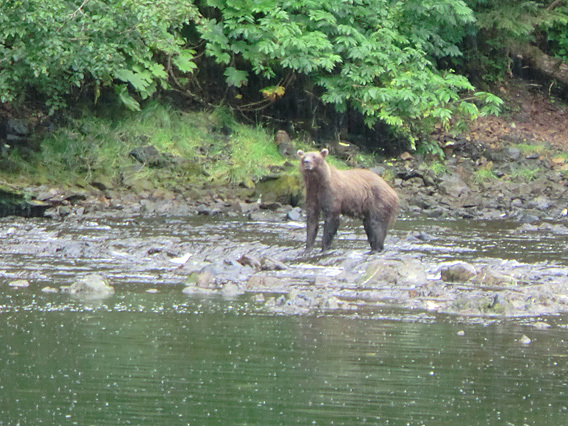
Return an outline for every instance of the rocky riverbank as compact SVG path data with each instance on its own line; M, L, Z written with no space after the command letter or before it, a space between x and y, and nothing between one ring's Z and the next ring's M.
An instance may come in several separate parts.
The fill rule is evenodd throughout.
M112 210L78 212L76 206L61 220L3 218L0 230L3 252L0 283L10 284L12 291L44 291L46 298L56 288L63 292L83 276L98 272L120 294L124 284L134 283L139 290L159 292L162 285L177 285L190 297L222 297L249 300L250 310L286 315L338 313L368 317L380 316L384 307L395 307L432 313L442 313L477 318L533 317L568 312L568 266L562 254L568 250L568 224L565 220L527 224L504 220L434 219L416 215L402 217L387 238L385 252L368 256L368 246L359 222L345 220L331 252L323 254L318 251L304 256L305 230L301 210L287 206L243 204L251 211L242 212L219 201L217 206L181 205L174 202L143 202ZM27 281L25 288L10 283Z
M568 204L568 161L554 151L539 151L525 152L516 147L488 148L462 140L452 145L449 158L438 172L436 163L426 163L412 159L394 167L392 173L396 174L395 185L405 201L404 211L425 214L430 217L456 217L470 219L489 219L508 218L525 222L534 222L540 220L561 220L566 217Z
M406 153L393 161L385 162L372 169L387 178L401 197L401 215L421 214L434 218L495 219L506 218L528 223L544 220L563 220L567 217L568 199L568 158L559 151L540 145L529 148L519 144L497 148L489 148L478 143L458 139L446 148L448 160L443 162L433 157L427 158ZM151 184L143 182L143 178L132 178L124 187L113 187L100 182L84 188L66 189L43 186L14 189L5 185L0 188L6 213L60 218L92 212L110 210L121 210L125 213L201 214L206 215L244 213L250 213L260 209L275 209L282 205L301 203L301 190L299 178L291 166L262 180L254 187L224 187L207 184L197 187L190 185L170 190L153 188ZM13 207L6 207L9 200Z
M144 279L156 284L167 283L183 285L189 297L250 297L255 309L272 313L295 314L334 312L376 314L385 305L417 310L477 317L507 317L548 315L568 311L568 265L562 254L568 252L568 157L557 137L552 145L518 136L482 142L465 135L461 138L440 141L447 159L406 153L374 166L374 170L386 178L401 196L400 218L386 241L387 251L370 257L359 223L343 225L330 253L303 256L305 234L300 182L294 163L276 169L256 182L230 186L216 185L213 178L198 185L189 181L168 190L145 179L143 169L147 162L142 160L120 172L119 184L101 175L82 187L0 185L0 213L43 218L27 221L5 218L0 233L5 259L26 257L28 263L41 262L28 270L17 261L1 268L0 282L28 282L23 291L32 291L35 284L51 288L65 288L73 283L49 269L63 261L75 280L77 276L98 271L99 264L107 262L111 285L140 268L148 272ZM164 167L172 175L179 162L162 156L152 167ZM459 231L448 236L448 223L459 223ZM134 227L141 236L136 238L124 230ZM492 232L480 233L485 223ZM44 239L45 228L55 229ZM156 230L157 223L171 222ZM414 222L428 223L419 228ZM74 271L77 264L86 266Z

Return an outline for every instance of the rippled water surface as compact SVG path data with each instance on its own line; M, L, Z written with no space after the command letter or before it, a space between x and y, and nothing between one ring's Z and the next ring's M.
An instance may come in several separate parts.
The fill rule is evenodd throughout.
M568 347L563 319L557 318L552 329L538 330L516 322L484 325L460 324L453 319L392 311L372 319L332 316L289 317L268 316L252 311L244 300L186 298L173 287L158 294L141 293L134 288L125 289L110 300L96 303L73 301L61 295L35 295L31 292L5 292L0 299L2 381L0 387L0 424L173 424L234 423L247 424L332 423L453 424L565 424L568 420ZM534 340L529 346L518 342L525 333Z
M192 218L129 218L105 217L94 220L70 221L62 223L39 219L0 218L0 247L9 247L0 260L0 270L8 278L19 279L23 267L28 272L33 272L36 282L51 283L54 277L72 281L77 274L98 270L121 282L170 283L184 282L185 276L177 273L167 261L161 265L149 256L148 244L153 244L149 254L154 252L173 256L202 250L216 246L243 246L280 248L281 252L291 252L290 257L298 257L305 240L305 228L303 223L279 221L275 222L251 221L240 218L229 219L197 216ZM499 221L445 220L436 221L414 218L398 220L386 241L387 252L419 254L434 262L464 260L473 262L485 258L511 260L528 263L543 262L568 266L568 232L563 224L563 232L545 231L521 231L519 222ZM341 250L368 250L368 244L359 221L344 221L332 247Z
M157 218L147 219L103 218L69 225L41 220L1 219L0 224L0 366L0 424L291 424L349 424L366 422L384 424L568 424L568 317L543 318L551 327L543 330L533 327L537 319L509 320L478 323L429 313L397 310L298 316L269 315L253 304L250 294L234 299L182 295L185 273L170 261L177 256L221 243L277 246L293 254L303 245L305 231L300 224L252 222L238 220ZM387 241L388 250L415 253L437 260L492 258L566 265L567 237L550 232L518 232L519 225L506 222L480 222L400 220ZM42 293L41 287L69 285L76 276L95 271L110 277L117 294L102 301L80 301L63 294ZM362 229L348 224L341 231L335 244L340 249L367 249ZM13 289L6 283L22 277L32 282L29 288ZM529 345L519 342L525 334L533 341ZM159 293L146 293L149 287L157 288Z

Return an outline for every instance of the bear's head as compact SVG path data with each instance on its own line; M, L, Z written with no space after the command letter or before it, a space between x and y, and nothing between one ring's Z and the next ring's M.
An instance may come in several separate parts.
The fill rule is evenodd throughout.
M297 154L300 159L300 171L310 171L318 169L325 163L325 158L329 153L328 149L323 149L319 152L309 152L305 153L301 150L297 150Z

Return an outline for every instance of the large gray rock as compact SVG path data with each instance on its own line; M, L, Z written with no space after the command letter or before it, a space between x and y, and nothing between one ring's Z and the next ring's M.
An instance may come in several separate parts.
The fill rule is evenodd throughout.
M30 286L30 285L29 281L22 279L19 280L11 281L9 284L10 287L15 288L26 288Z
M164 165L163 155L152 145L144 145L146 146L137 147L130 151L128 155L136 160L140 163L155 167L159 167Z
M74 296L88 298L104 298L113 295L115 291L113 287L108 284L100 274L91 274L81 278L72 285L69 289L69 293Z
M477 272L474 266L468 263L464 262L460 262L447 266L441 267L441 279L446 282L464 283L468 281L477 275Z
M514 277L505 274L500 271L495 270L488 266L485 266L475 278L474 281L482 285L487 286L495 286L499 287L518 286L518 281Z
M382 258L372 262L368 267L365 275L362 279L359 284L365 287L373 287L379 285L393 285L413 287L424 285L427 281L427 276L423 266L420 260L412 257L405 257L400 260L394 259L386 259Z
M439 185L439 189L441 194L455 198L464 198L468 196L470 192L470 189L466 183L457 175L444 175Z

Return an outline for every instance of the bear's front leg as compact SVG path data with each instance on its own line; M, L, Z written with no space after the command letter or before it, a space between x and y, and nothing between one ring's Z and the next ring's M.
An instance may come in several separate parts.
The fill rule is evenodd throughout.
M322 247L322 251L326 251L330 249L332 241L338 229L340 220L339 219L339 214L326 214L324 220L324 226Z
M319 213L311 212L308 211L307 216L307 233L306 246L305 253L309 252L313 248L317 234L319 226Z

